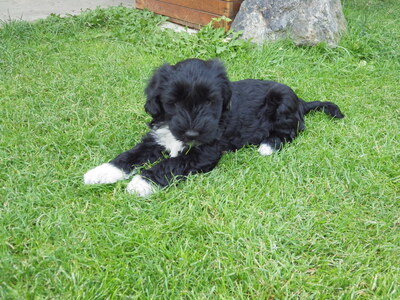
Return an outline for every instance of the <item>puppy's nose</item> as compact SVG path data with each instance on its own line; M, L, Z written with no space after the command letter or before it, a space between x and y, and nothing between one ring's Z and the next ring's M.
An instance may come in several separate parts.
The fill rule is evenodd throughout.
M185 132L185 136L190 139L194 139L198 137L199 135L199 133L197 131L193 130L188 130Z

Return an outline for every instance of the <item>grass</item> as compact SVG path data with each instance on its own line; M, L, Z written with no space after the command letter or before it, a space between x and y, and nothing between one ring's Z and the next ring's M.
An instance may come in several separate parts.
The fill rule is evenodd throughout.
M400 4L396 0L365 1L347 0L343 2L349 29L338 48L316 47L297 47L286 41L257 47L234 38L226 43L222 32L206 28L194 36L158 30L157 24L163 20L150 14L119 8L87 12L75 17L62 18L55 16L34 23L5 22L0 30L0 180L0 299L37 298L88 299L173 298L338 299L399 299L400 273L399 126L400 107L398 92L400 84ZM309 114L306 119L307 130L280 152L269 157L260 157L253 146L225 155L213 172L196 176L142 200L124 192L127 182L101 186L83 186L81 177L87 170L129 148L146 132L143 89L153 69L165 61L172 63L188 57L220 58L224 61L231 79L254 78L278 80L291 86L303 99L335 101L347 116L342 120L331 120L321 113Z

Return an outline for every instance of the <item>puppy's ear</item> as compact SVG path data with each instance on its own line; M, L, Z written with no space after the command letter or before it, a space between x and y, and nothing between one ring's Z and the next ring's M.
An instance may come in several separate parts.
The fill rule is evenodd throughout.
M225 82L222 85L222 89L223 105L224 111L226 111L230 110L231 102L231 98L232 94L230 81L226 78Z
M159 68L155 71L146 88L145 92L147 99L144 107L146 112L150 114L153 118L157 118L159 116L164 113L161 103L161 96L165 89L167 85L172 72L172 68L169 64L165 64Z
M223 100L223 105L224 111L226 111L230 109L231 96L232 96L231 85L226 72L225 68L223 64L220 60L216 59L214 59L209 61L209 62L212 66L212 68L217 75L216 82L219 82L221 91L221 96Z

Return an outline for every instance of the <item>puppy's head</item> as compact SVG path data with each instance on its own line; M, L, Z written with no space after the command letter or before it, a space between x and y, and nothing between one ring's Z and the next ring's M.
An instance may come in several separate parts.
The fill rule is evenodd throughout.
M231 94L230 84L222 63L217 60L213 60L205 61L197 59L191 59L180 62L173 66L166 64L156 70L146 89L147 100L145 106L146 111L153 117L153 123L167 125L175 138L185 143L203 144L211 142L218 137L219 125L224 112L229 109Z

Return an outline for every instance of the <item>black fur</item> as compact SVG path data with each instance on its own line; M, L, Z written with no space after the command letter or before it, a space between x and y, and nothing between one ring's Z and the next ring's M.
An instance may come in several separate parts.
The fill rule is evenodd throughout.
M129 173L136 167L148 162L160 161L152 167L141 172L142 177L160 186L167 186L173 178L183 178L191 174L211 171L217 164L223 152L235 150L250 144L257 145L266 143L277 151L286 142L293 140L299 132L304 129L304 115L313 110L322 110L331 117L338 118L344 117L337 105L330 102L306 102L299 98L288 86L276 82L249 79L235 82L229 81L222 63L217 60L204 61L197 59L189 59L174 65L165 64L155 71L145 91L147 98L145 109L152 117L150 127L152 131L145 136L140 143L130 150L121 154L109 163ZM173 136L185 146L176 157L165 158L166 147L160 144L153 131L167 126Z

